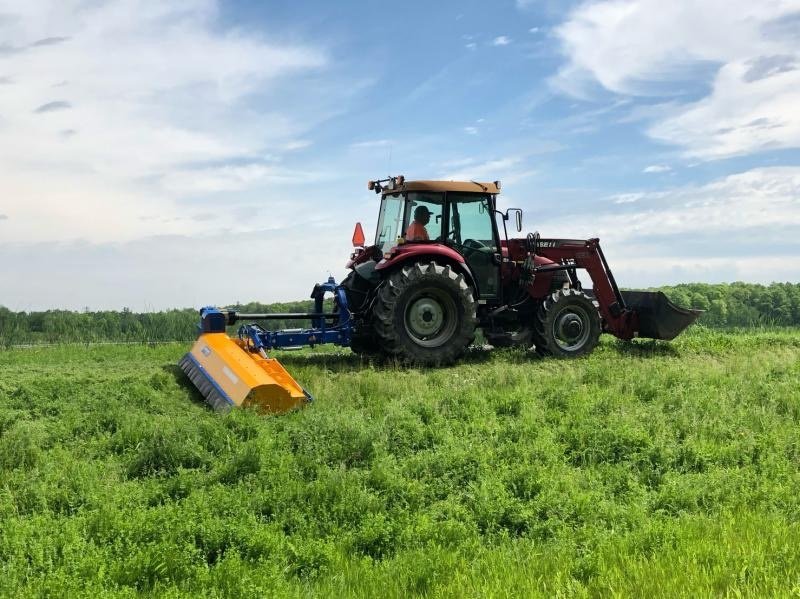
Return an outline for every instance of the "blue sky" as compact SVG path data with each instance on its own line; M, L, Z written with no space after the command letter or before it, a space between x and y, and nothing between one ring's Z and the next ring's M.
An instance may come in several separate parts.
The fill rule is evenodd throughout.
M37 2L0 1L0 304L16 309L130 307L136 310L301 298L330 273L342 277L354 221L373 231L378 198L366 190L366 179L401 173L410 178L503 180L502 204L525 208L525 227L548 236L600 236L618 281L627 288L693 281L799 281L800 264L800 0L661 2L653 0L359 3L306 2L302 3L125 0Z

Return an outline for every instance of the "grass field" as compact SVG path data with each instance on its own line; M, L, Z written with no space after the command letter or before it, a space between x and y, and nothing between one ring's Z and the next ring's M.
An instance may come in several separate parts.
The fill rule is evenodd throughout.
M297 413L269 418L242 410L224 416L211 413L175 365L187 346L58 347L0 352L0 596L71 596L91 595L400 597L621 596L800 596L800 330L726 333L695 329L672 343L620 343L608 338L590 358L573 361L542 360L518 351L474 352L460 366L433 371L376 367L348 353L292 353L279 356L296 378L316 395L316 403Z

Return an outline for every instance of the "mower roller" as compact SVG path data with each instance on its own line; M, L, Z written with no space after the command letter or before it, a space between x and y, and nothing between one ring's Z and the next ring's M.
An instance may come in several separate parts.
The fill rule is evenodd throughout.
M251 406L269 413L285 412L311 402L311 397L267 351L331 343L402 364L440 367L457 361L472 343L478 326L491 345L532 347L538 355L568 358L586 355L594 349L602 332L626 340L638 337L672 340L699 317L702 311L677 307L661 292L619 290L598 240L543 238L536 232L520 238L508 238L507 222L513 217L518 233L522 230L522 210L514 208L499 212L496 202L501 182L407 181L401 176L368 182L368 188L382 196L375 242L367 247L362 227L357 222L347 276L339 285L332 277L313 288L314 312L285 314L244 314L231 309L203 308L200 312L200 337L179 365L212 407ZM276 320L310 320L310 328L266 330L255 321ZM241 321L251 321L241 325L235 338L227 336L227 328ZM584 288L577 271L587 273L593 286ZM325 313L325 297L332 296L332 309Z

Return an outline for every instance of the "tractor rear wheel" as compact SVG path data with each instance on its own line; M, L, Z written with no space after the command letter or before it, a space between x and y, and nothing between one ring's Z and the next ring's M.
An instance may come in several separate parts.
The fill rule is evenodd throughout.
M591 353L598 343L601 330L600 316L590 297L575 289L563 289L552 293L543 300L534 319L534 341L537 353L559 357L576 357Z
M351 338L350 347L354 353L366 356L375 356L380 355L381 351L379 344L373 332L370 330L364 334L360 331L354 333Z
M452 363L462 355L467 347L474 341L476 323L476 304L472 290L460 273L432 261L427 264L417 263L411 266L405 266L391 274L378 291L372 319L377 340L384 353L405 363L434 366Z

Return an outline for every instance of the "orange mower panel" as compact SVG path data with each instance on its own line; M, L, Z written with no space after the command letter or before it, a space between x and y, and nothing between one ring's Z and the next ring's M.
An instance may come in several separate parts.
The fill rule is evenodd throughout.
M310 397L276 359L263 357L244 348L240 342L232 339L225 333L205 333L200 335L190 352L181 360L180 366L207 401L215 410L225 410L232 407L253 406L261 411L269 413L281 413L300 407L310 401Z

